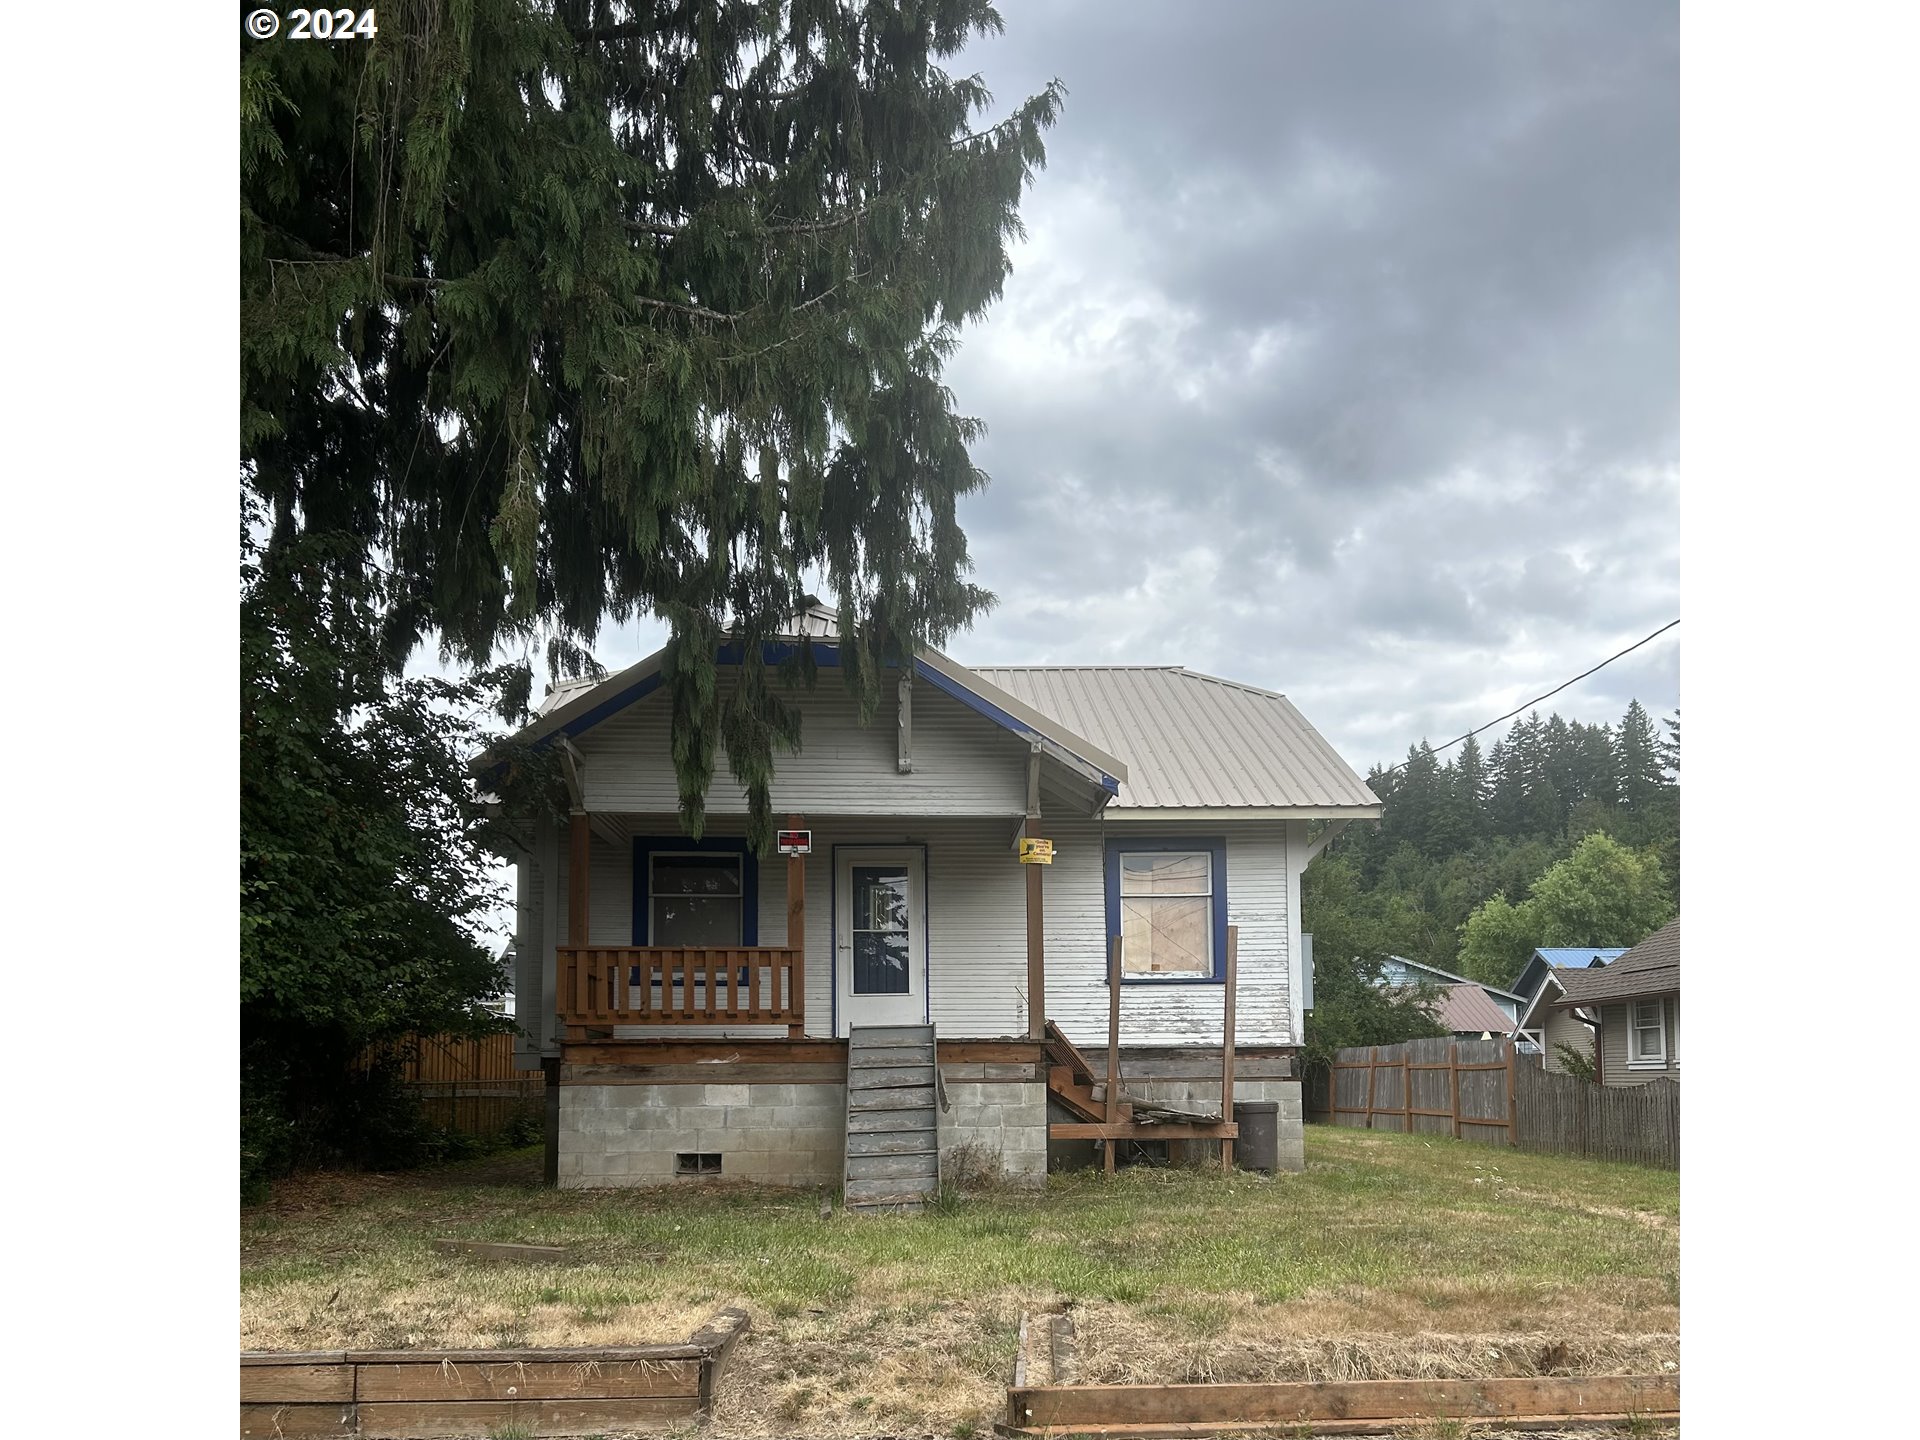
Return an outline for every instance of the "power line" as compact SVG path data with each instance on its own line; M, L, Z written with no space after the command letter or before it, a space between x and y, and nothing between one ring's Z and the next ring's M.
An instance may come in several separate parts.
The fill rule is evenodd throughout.
M1435 748L1432 752L1437 755L1492 727L1515 717L1544 700L1548 699L1645 645L1679 624L1680 620L1676 618L1638 641L1545 693L1525 702L1515 709ZM1382 778L1404 768L1408 761L1402 761L1379 773Z

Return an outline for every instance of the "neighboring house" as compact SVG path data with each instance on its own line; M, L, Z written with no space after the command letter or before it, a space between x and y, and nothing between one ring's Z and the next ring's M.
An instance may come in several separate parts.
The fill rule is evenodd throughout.
M1458 1039L1481 1039L1505 1038L1516 1033L1521 1002L1519 995L1400 956L1389 956L1381 970L1381 982L1393 985L1431 984L1438 990L1431 1014Z
M1554 1008L1564 992L1558 978L1560 972L1602 967L1625 953L1625 947L1543 947L1535 949L1511 989L1522 1001L1517 1047L1523 1053L1541 1053L1546 1070L1564 1074L1565 1068L1558 1047L1563 1044L1589 1059L1594 1055L1593 1028L1598 1019L1586 1011Z
M1679 921L1678 917L1601 969L1562 972L1557 976L1564 992L1555 1005L1562 1009L1582 1008L1597 1016L1597 1063L1599 1083L1609 1086L1635 1085L1657 1078L1679 1079Z
M1560 1046L1565 1046L1591 1062L1595 1053L1594 1030L1598 1022L1598 1016L1589 1009L1561 1007L1565 991L1558 974L1550 970L1543 978L1521 1016L1519 1048L1525 1053L1541 1053L1544 1068L1554 1073L1568 1073Z
M1535 949L1518 977L1510 987L1511 992L1521 997L1523 1004L1532 1000L1548 976L1556 971L1604 966L1626 953L1625 947L1543 947Z
M934 1157L966 1142L995 1153L1008 1175L1037 1180L1046 1170L1049 1141L1083 1140L1106 1111L1091 1089L1105 1075L1109 937L1124 936L1120 1034L1126 1097L1218 1114L1229 925L1237 926L1236 1099L1280 1101L1281 1164L1300 1167L1302 1135L1295 1053L1302 1040L1301 871L1345 822L1382 813L1377 797L1282 695L1172 667L966 668L931 650L889 675L874 723L863 726L839 676L834 613L814 607L767 649L773 659L807 643L822 672L818 688L792 697L803 718L801 751L778 756L772 795L784 828L806 833L806 853L758 856L744 841L745 795L717 754L701 840L682 833L659 654L604 681L558 688L522 737L562 748L570 819L519 818L516 946L523 1068L545 1068L555 1090L549 1168L563 1186L645 1185L715 1172L769 1183L846 1186L847 1199L900 1200L906 1176L924 1193ZM1022 839L1051 841L1051 864L1021 863Z

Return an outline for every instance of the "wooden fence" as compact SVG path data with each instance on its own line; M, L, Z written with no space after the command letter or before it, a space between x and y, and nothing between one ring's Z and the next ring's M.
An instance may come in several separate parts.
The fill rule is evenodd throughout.
M1604 1087L1571 1075L1552 1072L1523 1060L1517 1069L1518 1132L1522 1148L1679 1169L1680 1104L1678 1082L1662 1078L1627 1087Z
M433 1036L412 1038L394 1048L402 1081L415 1095L429 1119L449 1129L482 1136L501 1133L523 1117L538 1117L544 1102L544 1077L540 1071L520 1071L514 1067L514 1035L503 1033L479 1037Z
M1516 1055L1510 1040L1458 1041L1440 1038L1339 1051L1333 1064L1310 1071L1305 1095L1308 1114L1336 1125L1408 1133L1426 1133L1538 1151L1631 1162L1675 1169L1679 1167L1679 1085L1665 1079L1634 1087L1604 1088L1576 1077L1546 1071L1536 1057Z

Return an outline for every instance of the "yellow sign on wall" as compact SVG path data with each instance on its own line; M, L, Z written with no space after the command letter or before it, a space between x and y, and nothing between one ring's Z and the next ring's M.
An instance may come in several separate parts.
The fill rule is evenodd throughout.
M1030 838L1023 837L1019 842L1018 859L1022 864L1051 864L1053 857L1053 843L1050 839Z

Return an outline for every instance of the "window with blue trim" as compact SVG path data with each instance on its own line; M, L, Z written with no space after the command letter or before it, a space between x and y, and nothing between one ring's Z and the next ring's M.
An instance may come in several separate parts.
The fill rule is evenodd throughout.
M1224 842L1211 837L1141 839L1109 840L1106 849L1106 874L1108 934L1122 939L1122 980L1128 982L1212 982L1224 979L1227 910Z
M719 947L743 944L743 894L741 857L735 855L654 853L650 857L649 897L652 945L683 947Z
M708 837L698 841L682 836L638 837L633 841L633 943L639 946L703 948L753 947L758 944L758 862L744 839L733 837ZM632 969L632 983L640 983L640 968ZM682 984L682 976L676 972L671 983Z

